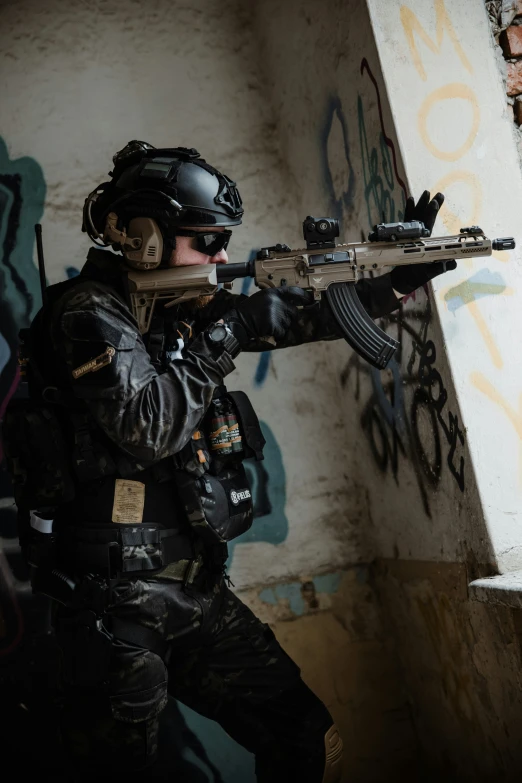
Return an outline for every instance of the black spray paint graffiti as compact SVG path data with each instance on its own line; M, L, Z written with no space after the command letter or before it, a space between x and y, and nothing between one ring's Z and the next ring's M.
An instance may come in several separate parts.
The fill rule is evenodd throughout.
M375 462L382 473L391 472L398 485L400 456L410 461L414 468L425 512L431 518L428 489L437 487L441 479L444 459L460 490L464 492L465 484L464 459L465 435L459 423L458 416L448 409L448 393L440 373L435 366L437 357L435 345L427 336L432 314L430 299L419 293L416 298L424 300L426 304L407 308L403 306L381 322L381 327L398 339L402 345L386 371L381 372L369 366L354 353L340 376L344 388L352 381L356 400L361 399L361 376L371 377L372 391L361 413L361 425L368 439ZM401 361L409 349L409 354L401 373Z
M381 326L399 340L401 345L386 371L380 372L366 364L357 354L352 355L340 377L345 388L353 378L356 399L361 400L361 376L370 377L372 390L360 416L362 427L367 436L375 462L383 473L390 471L398 485L400 458L408 459L414 468L425 512L431 516L428 490L439 485L444 458L460 490L464 491L464 456L465 437L456 415L448 410L448 394L436 365L436 351L434 343L426 337L432 314L430 299L420 292L409 297L416 305L401 308L386 319L382 319ZM366 117L363 99L360 95L357 104L360 148L368 226L383 220L393 221L402 217L407 195L406 185L400 173L395 145L386 130L379 86L365 57L361 63L361 76L375 95L376 104L370 104L371 117ZM375 137L371 142L368 133L370 129Z
M373 85L377 107L379 126L378 142L375 138L372 144L369 139L363 99L359 94L357 107L361 158L364 186L364 197L367 207L368 225L371 226L384 220L391 222L402 219L407 195L406 185L399 173L395 145L386 132L381 97L379 87L367 60L363 58L360 68L361 76L367 75ZM370 124L374 133L377 126L375 119L375 107L372 105L372 119Z

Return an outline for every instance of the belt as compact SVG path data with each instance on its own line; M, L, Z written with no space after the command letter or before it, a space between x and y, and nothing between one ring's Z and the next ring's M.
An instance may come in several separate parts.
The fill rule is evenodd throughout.
M65 528L60 535L63 557L67 564L82 570L95 570L99 573L110 576L163 569L164 577L179 581L194 580L201 567L201 558L195 558L192 542L179 534L177 529L162 529L138 526L119 529L109 528Z

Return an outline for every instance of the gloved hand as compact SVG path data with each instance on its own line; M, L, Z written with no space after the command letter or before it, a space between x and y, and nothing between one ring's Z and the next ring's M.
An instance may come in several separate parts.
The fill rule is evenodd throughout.
M423 264L399 266L394 268L391 273L391 283L394 290L402 296L411 293L438 275L456 268L456 260L450 260ZM407 222L414 220L422 221L431 234L438 213L444 201L444 194L438 193L431 200L429 191L424 191L416 205L412 196L408 197L403 220Z
M298 313L297 306L304 306L313 303L313 294L298 287L283 287L263 289L239 302L235 309L231 310L223 316L224 322L228 325L241 347L246 346L251 339L274 338L276 342L284 337Z
M425 226L431 233L438 213L445 199L443 194L439 192L431 200L429 191L425 190L419 199L416 205L413 197L409 196L406 202L405 211L403 221L408 222L415 220L423 222Z

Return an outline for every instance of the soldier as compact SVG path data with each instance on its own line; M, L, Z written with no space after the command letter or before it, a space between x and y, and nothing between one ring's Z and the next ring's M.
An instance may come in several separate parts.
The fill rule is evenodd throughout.
M278 348L342 336L325 301L311 303L307 293L295 288L261 290L247 298L224 291L169 307L159 302L143 335L130 308L127 272L226 262L232 227L241 223L243 208L235 183L205 162L193 148L158 149L134 140L115 156L111 180L97 187L86 200L83 226L93 241L120 253L92 248L79 277L47 288L47 301L24 338L32 396L30 413L19 413L16 448L6 426L8 454L18 450L15 487L21 518L21 545L34 569L34 586L57 601L56 631L62 654L63 705L62 735L76 780L89 780L101 772L127 780L171 779L158 754L158 724L169 694L220 725L255 756L257 778L261 783L296 780L302 783L331 783L340 779L342 743L328 710L301 679L300 670L279 645L272 632L230 590L226 582L227 541L247 530L252 521L251 496L242 462L246 457L262 458L263 437L246 395L228 393L223 382L241 351L267 350L269 336ZM358 295L371 318L382 317L399 306L400 298L443 271L442 264L397 268L387 275L357 283ZM416 206L410 198L405 219L422 219L430 231L444 197L424 195ZM38 452L38 471L23 468Z

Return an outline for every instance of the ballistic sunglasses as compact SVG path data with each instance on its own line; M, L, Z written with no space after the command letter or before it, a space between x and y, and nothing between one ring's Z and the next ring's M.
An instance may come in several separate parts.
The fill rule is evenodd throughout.
M225 230L221 232L198 232L190 230L180 229L176 229L176 235L191 237L196 237L196 249L205 255L212 256L227 248L232 234L232 230Z

